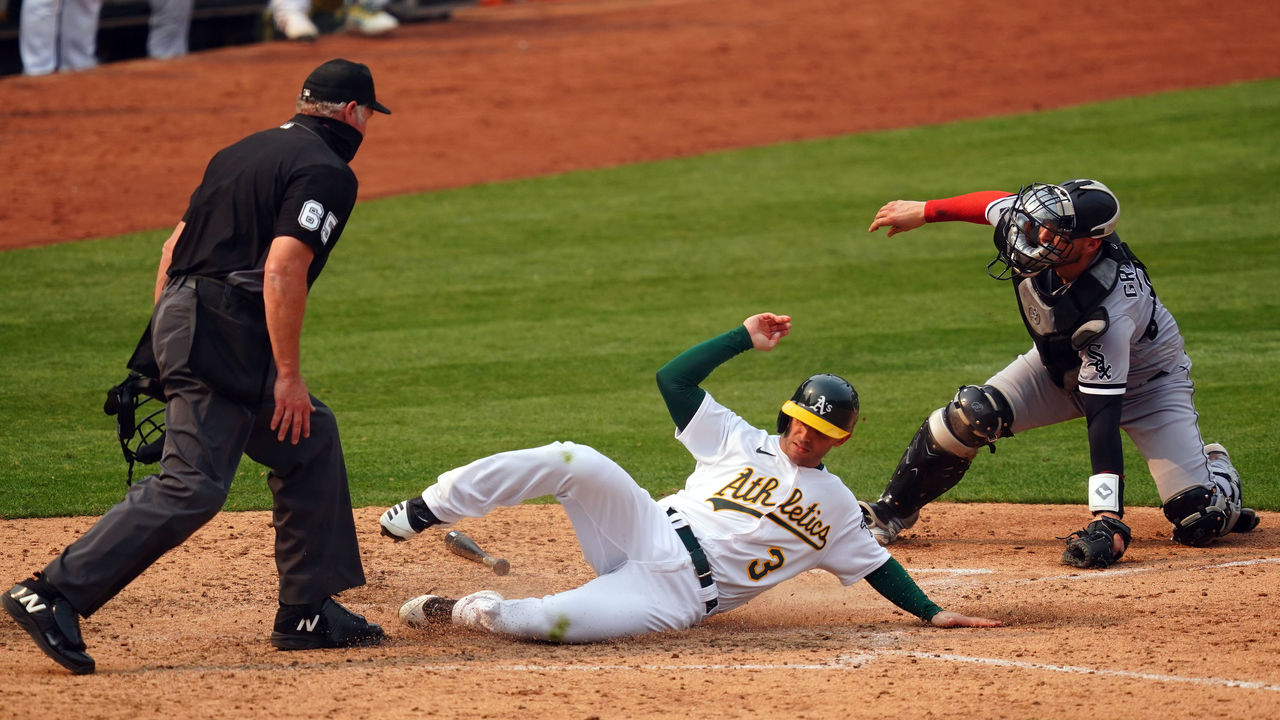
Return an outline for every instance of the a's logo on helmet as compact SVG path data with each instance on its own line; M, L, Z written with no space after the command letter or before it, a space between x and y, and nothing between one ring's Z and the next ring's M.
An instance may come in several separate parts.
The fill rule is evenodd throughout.
M1026 309L1027 318L1032 325L1038 326L1040 322L1040 313L1038 309L1033 306Z
M809 407L809 409L819 415L825 415L830 412L832 405L826 400L825 394L817 397L813 403Z

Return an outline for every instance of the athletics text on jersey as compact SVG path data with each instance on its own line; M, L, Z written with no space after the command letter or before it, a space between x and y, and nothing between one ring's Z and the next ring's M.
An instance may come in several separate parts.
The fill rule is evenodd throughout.
M718 613L731 610L778 583L812 569L823 569L835 575L848 586L880 567L890 556L869 534L852 491L823 467L808 468L795 465L780 449L777 437L751 425L707 394L693 419L676 435L698 462L683 489L658 503L675 509L685 518L708 553L719 594Z

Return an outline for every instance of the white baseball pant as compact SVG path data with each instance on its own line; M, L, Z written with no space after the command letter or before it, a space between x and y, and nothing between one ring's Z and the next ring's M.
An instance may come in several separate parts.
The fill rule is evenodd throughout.
M430 510L447 525L466 517L479 517L500 506L511 506L526 500L552 494L565 508L584 556L598 576L581 587L538 598L502 599L487 591L460 598L454 621L517 637L562 642L588 642L648 632L692 627L705 617L705 604L699 597L699 584L688 552L674 530L665 512L617 463L590 447L563 441L541 447L495 454L439 475L439 481L421 494Z

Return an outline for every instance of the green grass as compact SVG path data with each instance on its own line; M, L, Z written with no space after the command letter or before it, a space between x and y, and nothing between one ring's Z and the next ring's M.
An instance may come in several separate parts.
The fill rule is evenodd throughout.
M654 371L675 353L764 309L793 314L795 331L776 352L747 354L719 369L703 386L747 418L766 428L800 379L827 370L849 377L861 393L865 422L828 463L861 496L877 495L919 422L964 383L980 383L1030 345L1005 285L985 278L991 234L980 226L942 225L891 238L864 233L876 209L887 199L939 197L975 189L1015 189L1023 182L1089 176L1105 180L1122 198L1121 234L1151 268L1157 289L1180 323L1193 359L1202 431L1230 448L1256 507L1280 510L1280 446L1271 435L1280 391L1280 246L1274 231L1280 173L1280 81L1266 81L1018 116L782 145L362 203L312 294L304 336L304 372L312 389L339 415L356 506L389 504L421 490L438 472L491 452L567 439L594 445L620 462L656 496L678 488L691 468L653 384ZM122 495L125 469L102 403L148 318L156 260L167 230L0 254L0 515L11 517L101 513ZM995 457L984 453L949 500L1081 503L1089 467L1083 423L1077 421L1003 440ZM228 509L269 508L262 468L245 461L233 489ZM1129 444L1129 504L1159 503L1145 466Z

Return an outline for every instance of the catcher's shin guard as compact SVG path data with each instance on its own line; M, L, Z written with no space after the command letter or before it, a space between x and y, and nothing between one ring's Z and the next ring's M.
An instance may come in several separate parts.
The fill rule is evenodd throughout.
M952 402L930 414L907 447L885 490L876 504L899 518L907 518L957 484L961 480L981 446L989 446L993 452L995 439L1013 435L1008 430L1013 420L1012 408L999 390L988 386L961 386Z
M876 504L898 518L905 518L918 512L923 506L940 496L960 481L976 455L976 449L961 446L963 454L957 454L955 444L950 442L945 446L938 442L935 427L941 425L941 411L935 411L920 427L905 451ZM946 440L955 441L954 437L943 425L940 432Z

